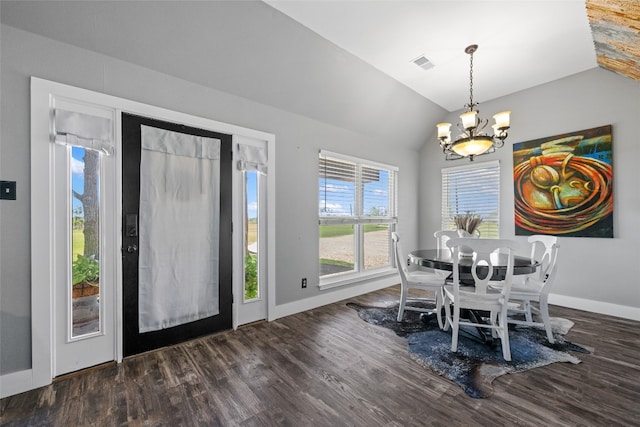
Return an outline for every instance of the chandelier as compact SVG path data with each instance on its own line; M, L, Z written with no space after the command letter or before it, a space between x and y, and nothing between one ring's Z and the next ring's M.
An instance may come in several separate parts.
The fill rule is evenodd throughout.
M478 115L477 104L473 100L473 54L478 49L478 45L474 44L465 48L465 53L470 54L470 94L469 103L464 105L469 110L460 115L461 123L456 124L462 133L452 142L451 135L451 123L441 123L437 124L439 142L447 160L451 160L468 157L472 162L475 156L492 152L504 145L504 141L508 136L507 131L510 126L510 111L504 111L494 115L495 124L492 125L494 135L489 135L483 131L488 123L488 119L481 119Z

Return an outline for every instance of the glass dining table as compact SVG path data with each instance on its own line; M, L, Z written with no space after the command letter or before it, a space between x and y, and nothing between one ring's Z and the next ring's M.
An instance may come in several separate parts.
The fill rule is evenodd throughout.
M409 261L420 266L437 270L452 272L454 263L453 256L450 250L446 249L421 249L415 250L409 253ZM529 257L518 256L514 256L514 275L523 275L535 273L540 264L539 262ZM494 253L491 260L494 268L491 280L503 280L506 274L508 261L508 255L500 253ZM459 263L460 281L462 285L474 286L474 282L471 270L473 263L473 257L461 257ZM482 328L473 328L476 332L467 334L470 338L475 339L492 346L496 344L496 340ZM481 321L485 313L477 312L473 310L464 310L466 314L473 322L477 323ZM488 273L482 271L482 266L477 272L481 278ZM451 273L444 281L449 281L453 278Z
M443 271L453 271L453 259L451 251L448 249L420 249L410 252L409 257L411 262L420 266ZM518 256L514 256L514 275L524 275L534 273L539 266L539 262L528 257ZM508 259L507 254L495 253L491 255L494 268L492 280L501 280L505 277ZM471 278L471 267L474 260L470 257L462 257L459 262L460 268L461 279ZM478 272L482 275L482 269Z

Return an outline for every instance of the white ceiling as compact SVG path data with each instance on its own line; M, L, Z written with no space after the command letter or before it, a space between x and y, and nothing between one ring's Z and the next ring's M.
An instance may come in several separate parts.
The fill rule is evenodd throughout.
M479 44L478 50L474 55L474 101L483 102L596 67L596 56L586 11L584 0L477 1L385 0L308 0L304 1L264 0L270 5L337 45L409 87L449 111L460 110L469 99L469 56L463 51L469 44ZM422 54L436 66L426 72L411 62Z

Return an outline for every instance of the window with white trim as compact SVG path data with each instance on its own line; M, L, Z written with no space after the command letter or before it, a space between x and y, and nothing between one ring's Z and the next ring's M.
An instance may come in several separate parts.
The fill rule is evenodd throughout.
M441 229L445 230L454 229L453 217L458 214L464 214L468 212L479 214L483 219L479 229L481 237L488 238L499 238L499 231L500 209L499 205L500 193L500 168L499 161L473 163L462 166L442 169L442 194Z
M397 168L395 167L321 150L319 158L319 257L321 282L331 282L360 277L390 269L393 265L391 247L391 234L397 222Z

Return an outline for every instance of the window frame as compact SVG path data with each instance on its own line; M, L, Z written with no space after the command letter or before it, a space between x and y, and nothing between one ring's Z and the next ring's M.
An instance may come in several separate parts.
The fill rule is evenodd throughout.
M474 162L464 165L445 168L441 168L441 230L455 229L453 224L452 217L455 213L463 214L470 210L483 216L483 222L480 227L486 233L481 233L481 237L492 238L499 238L500 234L500 197L501 175L500 164L499 160L478 163ZM485 177L489 176L494 182L497 187L491 191L495 196L495 203L489 204L484 204L482 208L478 209L466 209L467 203L459 210L451 208L449 202L449 194L453 192L448 184L450 179L444 179L447 175L456 173L459 172L467 173L465 180L471 183L475 183L478 188L485 181ZM488 216L480 211L488 209L489 206L495 210L495 215ZM475 177L471 174L474 169L479 171L482 170L482 177L478 176Z
M320 150L318 158L318 200L319 204L318 211L318 238L320 244L320 227L324 225L354 225L354 270L319 276L319 286L320 290L333 288L359 282L363 280L386 276L396 272L394 260L392 254L391 233L396 230L398 219L398 181L399 167L352 156L324 150ZM320 215L320 204L322 200L320 193L322 174L322 158L328 158L355 164L356 169L354 187L354 215ZM389 191L393 193L388 195L389 209L388 215L376 216L370 216L363 213L363 208L364 197L362 168L368 168L383 170L389 172ZM365 269L364 227L368 224L388 224L388 254L389 264L381 267ZM320 255L317 260L320 262Z

